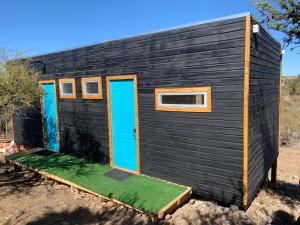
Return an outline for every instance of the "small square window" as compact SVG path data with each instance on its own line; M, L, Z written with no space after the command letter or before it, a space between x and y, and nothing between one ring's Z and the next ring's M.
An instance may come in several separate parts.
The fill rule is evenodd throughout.
M76 98L76 94L75 79L73 78L68 78L66 79L59 79L60 97L61 98L69 99Z
M156 110L165 111L171 111L194 112L211 112L211 87L199 87L195 88L159 88L155 89L155 100Z
M87 77L81 79L82 85L82 98L85 99L102 99L102 81L101 77Z
M62 91L63 95L72 95L73 93L73 87L72 83L63 82L62 85Z

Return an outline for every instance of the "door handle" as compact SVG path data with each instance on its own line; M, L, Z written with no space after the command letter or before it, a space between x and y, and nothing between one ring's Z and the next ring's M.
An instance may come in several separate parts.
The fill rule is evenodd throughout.
M136 134L136 128L134 128L133 131L133 135L135 138Z

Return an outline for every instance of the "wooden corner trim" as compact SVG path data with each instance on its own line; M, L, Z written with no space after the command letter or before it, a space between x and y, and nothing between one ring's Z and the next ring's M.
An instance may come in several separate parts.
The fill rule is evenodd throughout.
M81 78L82 94L82 99L103 99L102 82L102 78L101 76L97 76L95 77L85 77ZM98 81L99 83L99 94L97 95L86 95L85 92L85 81Z
M281 58L280 66L280 70L279 85L279 97L278 108L279 106L278 111L278 138L277 136L278 140L278 149L279 151L280 142L280 138L281 126L280 122L281 118L281 98L282 92L281 94L282 78L282 60Z
M251 17L246 15L245 43L245 47L244 66L244 98L243 119L243 205L247 207L248 199L248 143L248 134L249 130L248 126L249 110L249 87L250 65L250 54L251 22Z
M212 101L211 88L210 86L207 86L203 87L198 87L178 88L155 88L155 109L158 111L167 111L186 112L212 112ZM174 107L160 106L159 103L159 94L162 93L175 93L178 92L186 93L195 92L205 92L207 95L207 106L204 108L199 108L201 107L196 108L184 107Z
M63 99L76 99L76 85L75 78L61 78L63 79L59 79L59 90L60 98ZM62 83L65 83L63 82L68 82L72 83L73 88L73 92L72 95L64 95L62 92Z

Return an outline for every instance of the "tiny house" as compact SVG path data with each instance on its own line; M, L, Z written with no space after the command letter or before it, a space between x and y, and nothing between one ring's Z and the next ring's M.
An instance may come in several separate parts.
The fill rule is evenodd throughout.
M281 65L281 47L250 15L246 13L170 29L101 43L69 50L32 57L32 65L41 71L39 86L44 94L41 100L41 111L33 110L14 116L15 141L19 144L32 145L42 145L49 150L74 154L99 163L109 163L112 167L138 174L143 174L192 187L195 194L227 203L232 203L244 208L248 207L278 156L279 112Z

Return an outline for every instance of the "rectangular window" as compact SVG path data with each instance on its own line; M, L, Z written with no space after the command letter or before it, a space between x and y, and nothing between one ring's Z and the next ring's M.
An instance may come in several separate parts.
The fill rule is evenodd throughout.
M169 111L192 112L211 112L211 87L198 87L194 88L155 88L155 100L156 110L165 111Z
M76 98L76 93L75 78L67 78L65 79L59 79L59 80L60 98L67 99L71 99Z
M102 81L101 77L87 77L81 79L82 87L82 98L85 99L101 99L103 98L102 93Z

